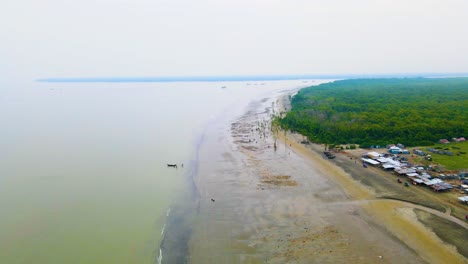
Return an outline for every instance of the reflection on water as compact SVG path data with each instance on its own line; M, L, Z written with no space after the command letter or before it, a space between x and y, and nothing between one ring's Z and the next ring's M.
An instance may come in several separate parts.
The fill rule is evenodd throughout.
M166 211L174 201L192 200L181 194L188 194L192 186L186 177L196 164L196 143L207 124L223 118L223 114L265 92L302 85L300 81L268 82L264 85L253 88L243 83L97 83L32 83L28 86L13 87L0 98L0 210L2 214L0 224L0 263L151 263L158 260L162 229L166 221ZM184 168L167 168L167 163L185 163ZM167 225L165 237L170 241L171 228ZM176 216L179 209L184 210L182 205L170 213ZM180 218L181 223L187 220Z

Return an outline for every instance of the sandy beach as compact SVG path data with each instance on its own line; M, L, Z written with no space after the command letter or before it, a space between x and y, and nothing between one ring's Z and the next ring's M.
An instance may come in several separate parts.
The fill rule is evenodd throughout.
M200 162L198 172L194 180L199 196L192 236L189 243L190 255L188 262L193 263L395 263L468 263L460 250L462 244L468 237L467 224L451 215L453 208L439 203L427 193L414 201L407 197L415 197L413 190L403 190L390 175L382 175L374 169L364 169L356 163L356 157L340 154L332 162L321 155L323 147L319 145L302 145L300 135L281 132L273 134L270 128L271 115L288 109L288 96L296 90L288 90L252 102L241 117L208 127L200 152ZM444 230L453 235L443 237Z

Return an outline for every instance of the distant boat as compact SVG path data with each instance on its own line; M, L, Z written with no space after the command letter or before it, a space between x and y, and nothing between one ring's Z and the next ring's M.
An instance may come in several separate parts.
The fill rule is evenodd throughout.
M223 89L224 89L227 87L225 86L220 87Z

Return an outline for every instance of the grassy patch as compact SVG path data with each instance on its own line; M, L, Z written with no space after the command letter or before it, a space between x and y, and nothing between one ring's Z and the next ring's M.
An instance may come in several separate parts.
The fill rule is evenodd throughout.
M423 151L432 156L432 162L427 162L424 158L420 156L414 155L414 162L427 165L430 164L435 165L439 165L443 166L447 170L455 170L468 169L468 142L464 142L456 143L452 142L449 144L436 144L431 146L421 147L416 148ZM453 156L442 154L438 154L427 151L427 148L431 148L445 150L453 152Z

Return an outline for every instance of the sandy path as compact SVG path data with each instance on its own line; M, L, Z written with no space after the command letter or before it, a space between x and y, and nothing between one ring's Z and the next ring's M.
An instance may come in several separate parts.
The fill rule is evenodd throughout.
M341 206L350 205L367 205L371 203L393 203L395 207L404 208L418 209L427 212L454 223L468 230L468 223L455 217L451 215L449 211L447 212L441 212L437 210L420 205L414 204L409 202L387 199L367 199L365 200L356 200L346 201L334 202L335 205L343 205Z
M408 202L400 201L393 201L394 203L399 204L399 207L404 207L418 209L422 210L442 218L457 224L466 229L468 229L468 223L465 221L459 219L451 215L450 214L450 208L449 210L445 212L441 212L437 210L423 206L414 204ZM378 201L380 200L376 200L374 202Z

